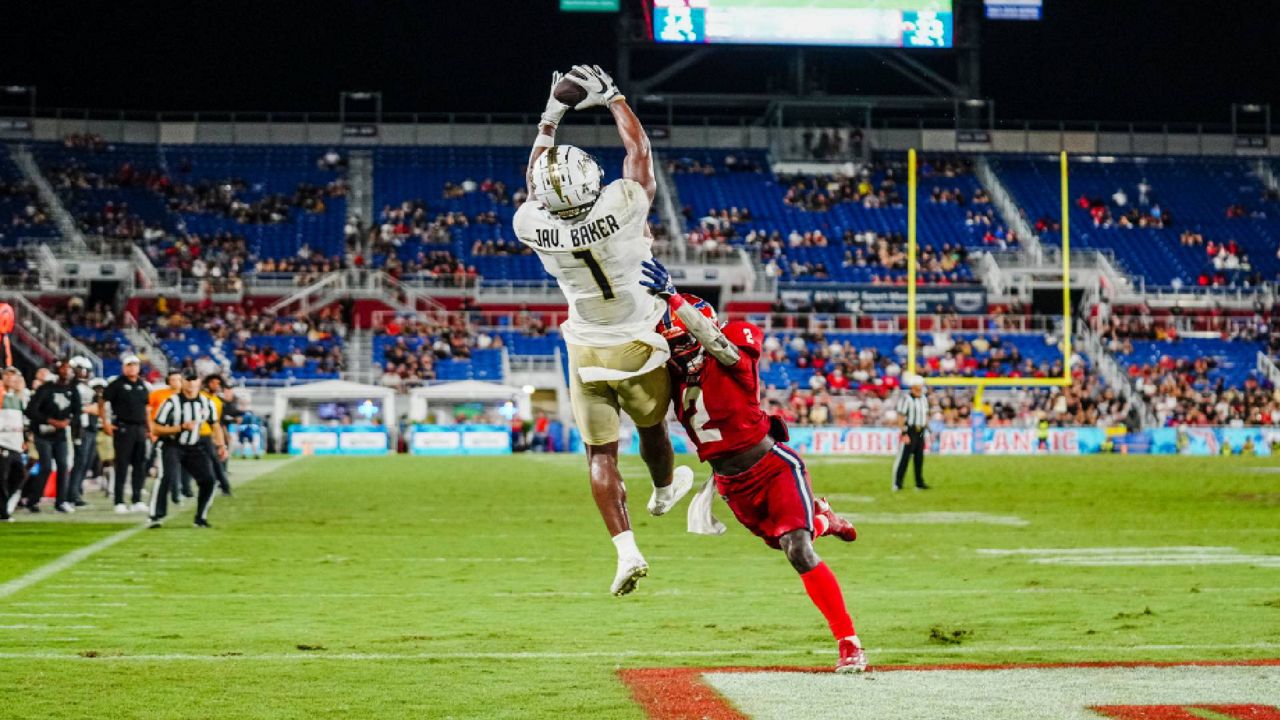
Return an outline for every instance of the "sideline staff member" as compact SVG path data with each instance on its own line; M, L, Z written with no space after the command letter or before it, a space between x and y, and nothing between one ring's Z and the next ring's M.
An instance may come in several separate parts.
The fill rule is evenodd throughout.
M147 432L149 389L140 376L140 358L131 354L122 359L122 374L107 385L103 398L110 407L111 421L104 422L104 431L112 437L115 456L115 473L114 492L115 512L124 513L130 511L124 500L124 485L132 466L131 485L132 510L143 511L148 509L141 496L147 473Z
M159 408L152 429L157 436L167 441L176 441L181 466L193 476L198 488L195 526L208 528L207 515L214 494L215 478L209 456L200 443L200 426L208 421L213 429L211 436L217 460L225 460L227 456L226 434L224 428L217 422L216 411L211 401L200 393L199 375L193 371L183 373L183 384L181 392L170 396ZM167 510L168 483L174 480L168 476L162 476L162 483L155 495L155 508L150 519L150 527L160 527Z
M57 363L56 379L41 385L32 397L26 410L35 438L35 443L39 456L38 482L32 487L34 493L42 492L55 465L57 474L55 511L72 514L76 509L72 502L71 478L72 470L72 441L79 436L81 406L79 393L74 384L74 371L66 360ZM28 503L33 506L39 502L39 494L28 498Z
M917 490L929 489L923 478L923 466L927 429L929 418L929 402L924 392L924 378L918 375L913 375L905 379L905 384L909 389L909 394L902 397L897 407L901 437L901 448L894 464L893 479L893 491L900 491L903 486L908 462L914 462L915 483Z

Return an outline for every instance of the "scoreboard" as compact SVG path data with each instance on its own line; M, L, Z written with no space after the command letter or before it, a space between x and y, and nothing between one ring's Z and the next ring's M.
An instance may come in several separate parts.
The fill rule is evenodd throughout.
M654 41L667 43L851 46L918 48L950 48L953 43L953 16L951 0L652 0L652 32Z

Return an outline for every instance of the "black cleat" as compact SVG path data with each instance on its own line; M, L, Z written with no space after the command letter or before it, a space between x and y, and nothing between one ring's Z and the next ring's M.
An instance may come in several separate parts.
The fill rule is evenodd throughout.
M88 502L82 499L78 499L73 502L74 506L78 508L90 506Z
M196 519L193 524L195 528L202 528L209 529L213 527L206 520Z
M164 518L153 518L148 520L147 529L158 529L163 527L164 522Z
M23 504L22 507L26 508L29 512L34 514L42 512L38 503L30 503L28 504Z
M931 488L929 485L922 483L915 486L915 489L918 491L930 490Z

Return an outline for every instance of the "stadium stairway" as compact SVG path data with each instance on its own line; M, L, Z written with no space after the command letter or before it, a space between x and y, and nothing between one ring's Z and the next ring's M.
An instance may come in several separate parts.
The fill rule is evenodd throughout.
M61 236L70 243L74 250L88 251L87 243L75 220L40 169L33 155L27 147L19 145L10 147L10 156L15 166L19 168L27 180L35 185L41 202L50 212Z
M345 339L344 358L346 365L342 373L342 378L349 381L363 383L373 383L376 379L372 361L373 348L371 338L372 332L367 328L356 327L351 330Z

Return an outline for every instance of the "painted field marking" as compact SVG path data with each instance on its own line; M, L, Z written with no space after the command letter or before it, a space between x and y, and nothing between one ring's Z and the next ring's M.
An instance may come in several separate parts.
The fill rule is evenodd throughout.
M8 597L66 569L101 551L111 547L132 537L145 529L145 525L139 525L116 533L91 544L70 552L13 580L0 584L0 598Z
M132 537L147 528L145 524L139 524L106 537L91 544L69 552L62 556L21 576L0 585L0 598L9 597L51 576L59 573L98 553ZM297 459L297 457L281 461L268 461L271 465L263 464L252 467L256 472L247 472L243 478L237 473L237 484L243 485L271 472L275 471Z
M832 493L825 496L827 500L835 504L844 503L854 503L865 504L878 502L876 498L872 496L850 494L844 493Z
M821 649L747 649L575 651L374 653L358 652L302 651L292 653L247 653L231 652L219 654L173 653L108 654L92 657L68 653L34 652L0 652L0 660L87 660L133 662L173 661L178 662L218 662L241 661L285 662L319 660L350 662L472 660L544 660L607 659L650 660L700 658L796 658L833 657L834 647L826 646ZM919 647L911 648L871 648L869 652L889 654L940 655L970 651L981 654L1008 652L1097 651L1098 646L1007 646L982 648ZM1126 651L1145 653L1161 651L1279 650L1280 643L1250 643L1252 644L1144 645L1106 648L1109 652ZM1147 661L1097 663L1103 666L1161 666ZM1224 664L1256 665L1280 663L1280 659L1257 661L1228 661ZM910 666L917 670L990 666L954 665ZM805 672L829 672L830 668L806 668ZM700 673L706 669L685 668Z
M845 513L846 517L855 524L900 524L923 525L976 524L1019 527L1030 525L1030 522L1017 516L992 514L979 512L940 512L898 513Z
M1280 700L1280 659L1194 663L1156 663L1146 662L992 665L874 666L863 676L837 676L828 668L647 668L619 670L619 675L651 720L706 718L712 720L866 718L905 720L1025 720L1099 720L1102 708L1117 706L1195 707L1209 704L1219 707L1249 706L1271 712ZM1182 720L1183 715L1125 715L1126 720ZM1228 714L1223 717L1269 720L1273 714ZM1193 714L1187 720L1214 716Z
M1280 555L1264 555L1246 554L1233 547L1211 546L1170 546L1166 547L1063 548L1054 549L1050 548L979 549L977 554L990 557L1023 557L1033 564L1090 567L1123 566L1188 566L1211 565L1249 565L1257 567L1280 567Z
M100 613L70 613L48 612L0 612L0 617L27 618L37 619L40 618L99 618L106 616Z
M11 625L0 625L0 630L42 630L95 629L99 626L93 625L59 625L37 624L13 624Z
M15 602L7 603L13 607L37 607L41 608L58 607L79 607L114 608L127 607L129 603L121 602L88 602L66 603L43 601L33 601Z

